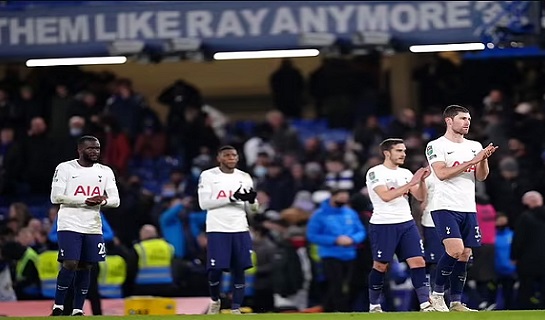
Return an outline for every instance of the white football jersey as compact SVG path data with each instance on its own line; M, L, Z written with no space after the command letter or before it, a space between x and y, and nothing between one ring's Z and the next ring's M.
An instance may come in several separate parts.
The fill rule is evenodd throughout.
M202 209L207 211L206 222L206 232L241 232L248 231L249 227L246 214L245 201L230 202L230 198L239 188L248 190L253 187L253 180L249 174L237 169L231 174L224 173L217 167L203 171L200 176L198 188L198 196L199 204Z
M52 189L61 187L64 191L63 195L69 196L80 201L81 205L71 205L61 204L58 213L57 221L58 231L72 231L87 234L102 234L102 222L100 214L101 205L91 206L84 205L85 200L90 197L102 195L109 191L118 195L115 177L111 169L107 166L97 163L90 167L84 167L80 165L76 159L58 164L53 178Z
M408 199L408 194L386 202L381 199L374 189L378 186L386 186L389 190L397 188L406 184L412 179L413 175L409 170L404 168L390 169L381 164L373 167L369 169L366 175L366 184L368 188L369 196L373 206L373 212L369 222L375 224L392 224L405 222L413 219Z
M425 180L426 185L427 189L427 199L425 208L423 209L421 221L422 226L427 227L435 227L431 214L431 211L433 211L433 200L434 188L434 184L436 177L432 174L430 174Z
M442 180L436 179L433 198L433 206L434 210L447 210L463 212L476 212L475 191L475 176L476 166L472 166L459 175L450 179ZM445 162L447 167L453 167L473 159L483 148L480 142L465 139L460 143L452 142L443 136L435 140L429 142L426 149L426 156L433 172L432 164L436 162Z

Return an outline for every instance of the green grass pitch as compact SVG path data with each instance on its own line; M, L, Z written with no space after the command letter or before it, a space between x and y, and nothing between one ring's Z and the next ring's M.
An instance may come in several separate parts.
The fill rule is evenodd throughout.
M204 320L233 320L247 317L253 320L350 320L369 319L392 320L475 320L545 320L545 310L543 311L496 311L472 313L426 313L414 312L406 313L398 312L377 314L359 313L299 314L291 314L287 313L279 314L254 314L232 315L228 314L212 315L188 315L166 316L155 316L151 315L143 316L127 316L123 317L115 316L92 316L98 320L120 320L120 318L128 318L135 320L189 320L193 319ZM51 317L11 317L8 319L19 320L27 319L32 320L51 320Z

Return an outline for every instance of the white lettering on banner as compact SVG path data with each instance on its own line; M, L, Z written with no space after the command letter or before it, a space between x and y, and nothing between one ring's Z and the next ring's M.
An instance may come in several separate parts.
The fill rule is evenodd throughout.
M401 5L395 6L392 10L390 15L392 27L397 30L403 32L409 32L416 29L417 24L419 19L418 14L415 7L407 4L403 4Z
M128 36L128 29L132 29L133 25L129 27L128 22L128 15L131 13L119 13L116 18L117 24L117 28L115 34L116 39L126 39Z
M350 17L355 11L355 7L351 5L347 5L349 6L344 6L344 8L340 7L331 6L328 8L330 13L335 21L335 27L336 25L335 31L339 33L346 33L348 30L348 24Z
M23 43L30 44L34 44L35 40L35 19L31 18L27 18L22 21L19 21L19 19L10 19L10 25L9 23L10 33L10 45L16 45L20 43L20 36L24 37L26 41L23 41ZM22 22L23 26L19 23Z
M262 30L262 24L265 17L268 13L270 9L261 9L254 13L250 10L242 10L242 12L241 13L245 20L248 24L250 29L249 30L249 34L253 36L257 36L261 34Z
M106 18L104 14L98 14L95 18L95 39L98 41L112 41L116 39L116 32L109 32L106 30Z
M0 18L0 43L1 45L3 40L2 37L2 29L8 25L8 23L7 19L4 18Z
M280 7L276 12L276 14L273 20L272 26L270 32L271 35L275 35L283 33L294 34L299 33L299 29L294 16L290 8L286 7Z
M360 5L357 11L357 30L362 31L388 31L388 5L378 5L374 6Z
M51 17L46 17L42 18L36 19L36 29L37 33L36 38L36 42L39 44L56 44L58 41L58 25L57 18Z
M59 18L59 43L72 43L85 42L89 41L90 35L89 24L89 20L87 16L83 15L79 15L73 18L67 17L63 17Z
M225 10L221 15L217 28L216 37L222 38L228 35L232 35L240 37L244 36L245 33L242 25L235 11L231 10Z
M129 39L136 39L140 38L147 39L152 39L155 37L155 33L152 28L150 24L150 20L154 14L154 12L148 11L138 13L128 13L127 25L129 33L128 36Z
M162 39L178 38L181 37L180 22L180 11L160 11L157 13L156 22L157 38Z
M186 18L187 24L186 28L188 37L202 37L206 38L214 36L211 26L213 16L211 12L202 10L197 11L188 11Z
M471 27L472 23L470 17L470 1L463 1L457 2L447 1L446 5L447 11L446 23L449 28L464 28Z
M419 26L420 30L424 30L443 29L445 24L444 20L441 18L444 14L444 6L438 3L432 2L424 3L420 4L421 13L422 13Z
M92 41L103 42L126 39L169 39L182 37L213 38L255 36L276 36L284 34L294 35L303 32L326 32L344 34L354 31L376 31L405 33L462 28L471 28L473 3L469 1L424 1L391 4L385 3L370 4L366 2L355 5L313 5L305 4L298 7L281 6L276 8L268 8L216 10L156 10L136 11L131 9L124 11L108 13L84 13L72 16L12 17L0 17L0 45L49 45L67 43L79 43Z
M327 13L326 8L322 7L312 8L314 7L300 7L300 14L299 18L302 32L327 32Z

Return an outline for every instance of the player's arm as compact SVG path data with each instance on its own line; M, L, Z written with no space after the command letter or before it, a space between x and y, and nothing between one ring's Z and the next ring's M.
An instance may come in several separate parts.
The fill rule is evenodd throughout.
M466 171L467 169L476 164L473 159L459 164L459 165L452 167L448 167L446 163L446 159L444 150L439 146L434 145L431 143L429 143L426 149L426 156L430 165L438 179L442 181L455 177Z
M256 198L253 203L246 203L245 201L245 211L249 214L254 214L258 213L259 209L259 204L257 198ZM250 175L247 175L246 179L249 186L251 186L252 190L256 190L254 188L254 184L253 180Z
M85 198L77 196L73 196L67 195L65 193L67 187L68 175L68 171L62 165L58 165L55 171L54 178L53 176L51 191L50 196L50 200L52 204L61 204L73 206L81 206L85 205Z
M383 201L388 202L392 200L402 196L407 193L412 185L406 184L397 188L393 189L388 189L386 183L386 179L379 170L374 169L370 169L367 173L366 178L366 183L368 188L374 190L377 194Z
M199 205L202 210L209 210L219 208L231 204L231 199L227 198L214 199L212 196L212 182L209 177L205 174L201 174L199 179L198 190L198 199Z
M489 166L487 158L497 149L497 146L495 147L491 144L483 151L482 145L479 142L478 144L481 150L480 152L484 152L486 153L484 159L481 161L476 165L475 178L479 181L484 181L488 177L490 170L489 171Z
M120 203L119 191L118 190L116 182L115 176L112 170L108 168L108 177L105 190L107 198L102 201L100 205L102 206L100 207L111 208L115 208L119 207Z
M425 179L420 179L420 180L417 185L410 187L410 191L413 196L419 201L423 201L426 199L427 195L427 186L424 180Z
M476 165L476 169L475 176L478 181L485 181L489 174L489 169L488 160L486 159L484 159Z

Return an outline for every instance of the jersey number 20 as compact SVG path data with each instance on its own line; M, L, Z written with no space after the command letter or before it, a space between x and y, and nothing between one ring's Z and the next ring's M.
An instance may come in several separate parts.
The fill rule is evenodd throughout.
M98 243L97 248L98 246L99 251L98 254L101 255L105 255L106 253L105 243Z

